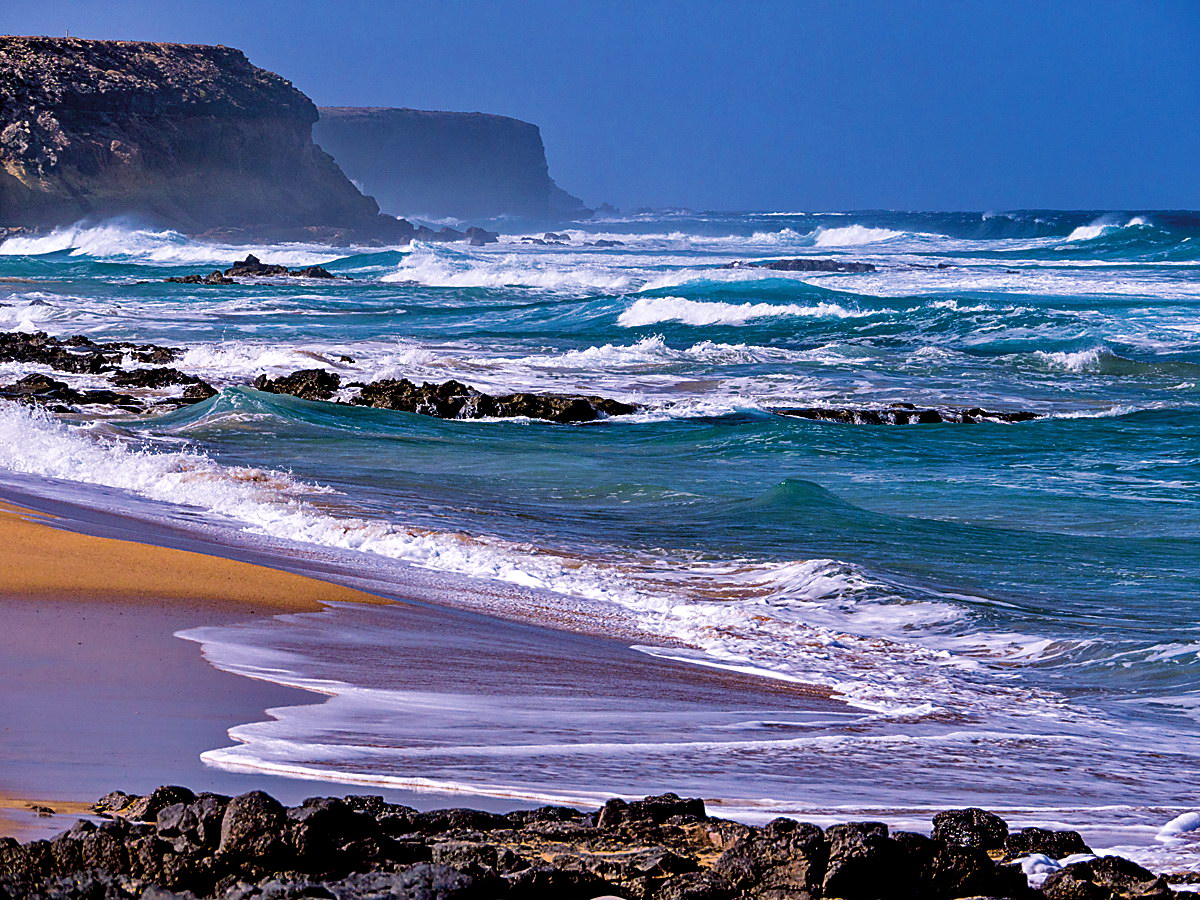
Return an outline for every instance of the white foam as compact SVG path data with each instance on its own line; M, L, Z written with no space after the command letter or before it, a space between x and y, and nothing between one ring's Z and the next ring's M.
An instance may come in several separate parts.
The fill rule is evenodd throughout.
M1200 811L1191 811L1177 816L1162 826L1158 833L1158 839L1166 841L1176 839L1184 835L1194 835L1200 837Z
M617 323L627 328L672 321L693 325L739 325L755 319L775 316L841 318L860 316L870 314L834 303L820 302L812 305L753 303L734 304L714 301L696 301L680 297L669 296L665 297L644 297L637 299L631 307L620 314Z
M1151 224L1143 217L1138 216L1130 219L1122 225L1112 221L1111 217L1102 217L1087 225L1076 227L1066 239L1069 242L1088 241L1129 227L1145 226Z
M814 246L821 247L833 247L856 246L890 240L904 235L906 232L880 228L870 227L859 225L850 225L832 228L819 227L814 234Z
M254 252L263 262L291 265L307 265L329 261L340 254L320 245L302 244L267 245L236 245L208 243L192 240L176 231L139 228L120 222L108 222L95 225L78 224L55 229L45 234L11 237L0 243L0 256L33 256L66 251L71 255L152 264L171 264L206 263L227 265Z
M482 288L527 287L558 291L575 291L582 290L616 292L630 289L641 281L636 276L601 265L582 262L575 265L564 265L564 260L536 257L530 254L482 255L477 256L418 243L394 271L381 277L381 282L412 282L433 287Z

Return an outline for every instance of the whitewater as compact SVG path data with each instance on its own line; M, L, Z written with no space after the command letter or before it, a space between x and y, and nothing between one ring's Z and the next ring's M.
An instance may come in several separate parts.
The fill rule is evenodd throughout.
M608 793L692 790L743 816L882 814L903 825L932 805L976 804L1009 811L1013 820L1081 827L1151 863L1185 858L1197 836L1189 818L1200 805L1192 780L1200 691L1200 216L1185 212L673 214L571 224L564 245L534 244L534 223L500 222L501 243L483 248L419 243L406 247L220 246L119 221L0 243L0 329L183 347L175 366L220 388L216 398L151 417L105 408L59 416L0 401L0 469L186 510L192 523L354 561L400 590L413 567L485 586L493 611L529 622L551 608L621 637L647 658L819 690L845 704L841 714L676 712L656 718L617 704L582 712L531 691L497 709L480 697L432 695L408 685L395 614L350 607L185 632L217 667L319 691L312 702L240 727L204 757L212 765L333 780L580 802ZM594 393L640 405L638 414L571 427L529 420L453 421L258 393L251 381L311 367L337 372L344 384L390 378L464 382L483 390ZM1037 412L1023 424L857 426L778 417L777 407L880 407L893 403ZM229 265L249 249L269 264L322 265L343 278L212 286L162 283L165 277ZM811 273L724 267L731 262L797 257L872 263L876 271ZM4 361L0 385L40 371L84 390L108 386L105 377Z

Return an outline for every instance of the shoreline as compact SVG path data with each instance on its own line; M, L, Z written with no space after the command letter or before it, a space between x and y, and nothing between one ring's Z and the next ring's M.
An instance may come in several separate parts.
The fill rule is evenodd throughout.
M146 792L161 784L178 783L232 794L262 788L290 803L314 793L315 781L337 784L337 778L293 778L265 770L248 772L205 764L200 754L230 745L230 729L274 717L271 710L312 706L326 699L313 691L216 667L180 632L349 606L380 608L402 616L415 660L421 648L454 637L461 651L491 647L500 671L514 662L499 649L519 641L542 647L558 662L581 661L597 673L617 667L636 684L661 678L666 688L696 698L744 690L787 699L796 708L839 708L843 705L804 687L652 658L617 640L491 616L484 612L395 597L397 585L371 579L371 572L349 572L329 559L277 556L256 548L221 543L218 534L127 516L80 504L77 486L9 475L0 481L0 595L8 628L0 639L0 676L16 688L3 694L0 763L0 835L46 836L67 826L66 816L38 817L27 804L74 810L115 788ZM371 791L419 808L444 806L449 799L486 810L537 805L519 798L463 790L371 787ZM414 663L432 684L444 680L448 658L431 651ZM434 595L445 580L434 576L427 585L414 578L414 594ZM377 594L322 579L321 575L357 582ZM550 610L547 618L561 625L565 617ZM474 604L485 608L488 590Z

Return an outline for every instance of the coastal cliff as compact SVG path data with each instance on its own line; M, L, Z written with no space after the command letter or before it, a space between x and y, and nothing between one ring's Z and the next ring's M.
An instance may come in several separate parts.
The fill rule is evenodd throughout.
M533 124L498 115L385 108L323 107L313 133L316 141L335 158L346 173L388 213L434 218L451 217L462 219L512 215L556 220L588 215L581 201L559 188L550 177L539 127Z
M407 240L413 229L405 222L381 215L374 200L358 191L328 154L312 142L311 130L319 115L313 103L282 77L252 65L241 51L221 46L0 36L0 226L53 227L82 220L126 216L193 234L210 233L225 238Z

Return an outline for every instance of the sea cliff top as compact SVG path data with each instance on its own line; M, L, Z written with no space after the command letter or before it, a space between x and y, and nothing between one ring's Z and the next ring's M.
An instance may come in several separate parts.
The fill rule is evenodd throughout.
M0 36L0 111L9 112L24 108L145 115L170 113L200 115L216 113L226 116L273 116L317 121L317 108L286 79L253 65L241 51L226 46L80 39L37 36Z

